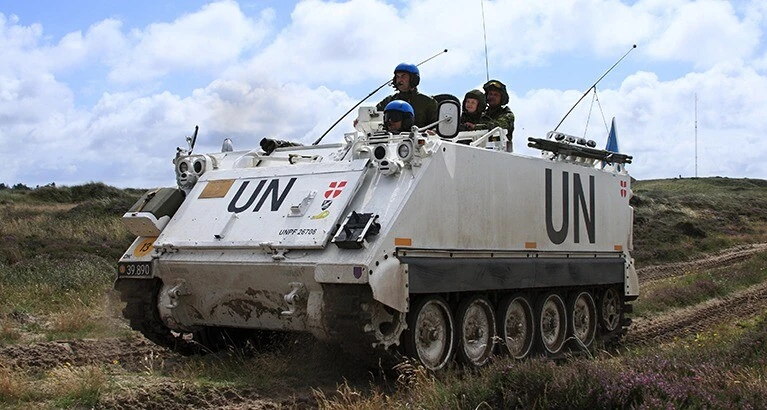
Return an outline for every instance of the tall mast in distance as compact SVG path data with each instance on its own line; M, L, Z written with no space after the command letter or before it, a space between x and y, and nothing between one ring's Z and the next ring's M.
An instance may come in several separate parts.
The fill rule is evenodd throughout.
M694 151L695 155L694 170L694 175L697 179L698 175L698 159L697 144L698 140L697 107L697 93L695 93L694 96Z

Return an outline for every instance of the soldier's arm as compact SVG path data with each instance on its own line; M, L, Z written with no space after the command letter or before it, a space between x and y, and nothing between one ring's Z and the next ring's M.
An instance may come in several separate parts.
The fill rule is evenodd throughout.
M512 139L512 135L514 130L515 117L512 111L500 117L503 118L504 123L503 128L507 129L508 133L507 137L510 141Z
M388 96L376 105L376 110L380 112L383 111L387 104L393 100L393 95L389 96Z
M437 121L438 119L438 106L436 100L430 98L430 102L427 107L427 124L431 124Z

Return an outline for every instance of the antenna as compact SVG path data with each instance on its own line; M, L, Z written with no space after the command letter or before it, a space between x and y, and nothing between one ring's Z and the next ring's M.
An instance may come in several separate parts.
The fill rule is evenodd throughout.
M694 128L695 134L694 132L695 140L694 147L696 148L694 149L695 155L695 176L697 179L698 175L698 162L697 143L698 139L697 132L698 127L697 124L697 93L695 93L694 96Z
M335 122L331 125L329 129L324 132L317 140L312 143L312 145L317 145L335 126L353 110L374 94L384 87L392 83L392 80L388 80L382 84L371 92L365 97L356 104L345 113ZM416 66L420 66L425 63L435 58L440 55L448 52L448 49L445 49L417 64Z
M573 110L585 97L592 89L596 89L596 85L611 71L634 49L637 47L635 43L626 53L597 80L587 90L570 109L561 120L554 129L555 132Z
M487 39L485 22L484 5L484 0L480 0L481 5L482 17L482 22L484 42L484 47L486 67L486 81L489 81L489 69L488 56Z

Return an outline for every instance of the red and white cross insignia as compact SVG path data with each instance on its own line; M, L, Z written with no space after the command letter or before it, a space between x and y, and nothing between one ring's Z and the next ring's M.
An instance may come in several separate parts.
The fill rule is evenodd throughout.
M324 192L325 199L332 199L338 197L341 193L343 189L346 185L347 181L334 181L330 182L328 190Z

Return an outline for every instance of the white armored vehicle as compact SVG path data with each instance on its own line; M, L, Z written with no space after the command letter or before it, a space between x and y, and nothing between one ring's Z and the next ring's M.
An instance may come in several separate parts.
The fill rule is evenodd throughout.
M457 133L458 103L443 101L436 134L416 129L395 135L382 130L382 115L373 108L360 107L356 131L345 136L343 143L303 146L264 138L259 149L234 152L227 140L221 153L193 154L193 138L189 149L180 149L174 161L178 187L149 191L122 218L137 238L119 262L116 286L127 303L124 313L133 327L158 344L185 351L198 344L211 345L226 332L267 331L307 332L322 340L375 349L393 350L421 361L428 369L441 369L455 357L471 366L483 366L494 353L504 352L520 359L535 353L557 356L567 349L589 349L596 340L615 340L627 331L631 301L639 294L632 257L632 218L630 178L624 167L632 157L593 148L594 144L552 131L544 139L530 138L529 146L542 150L540 157L508 153L505 129Z

